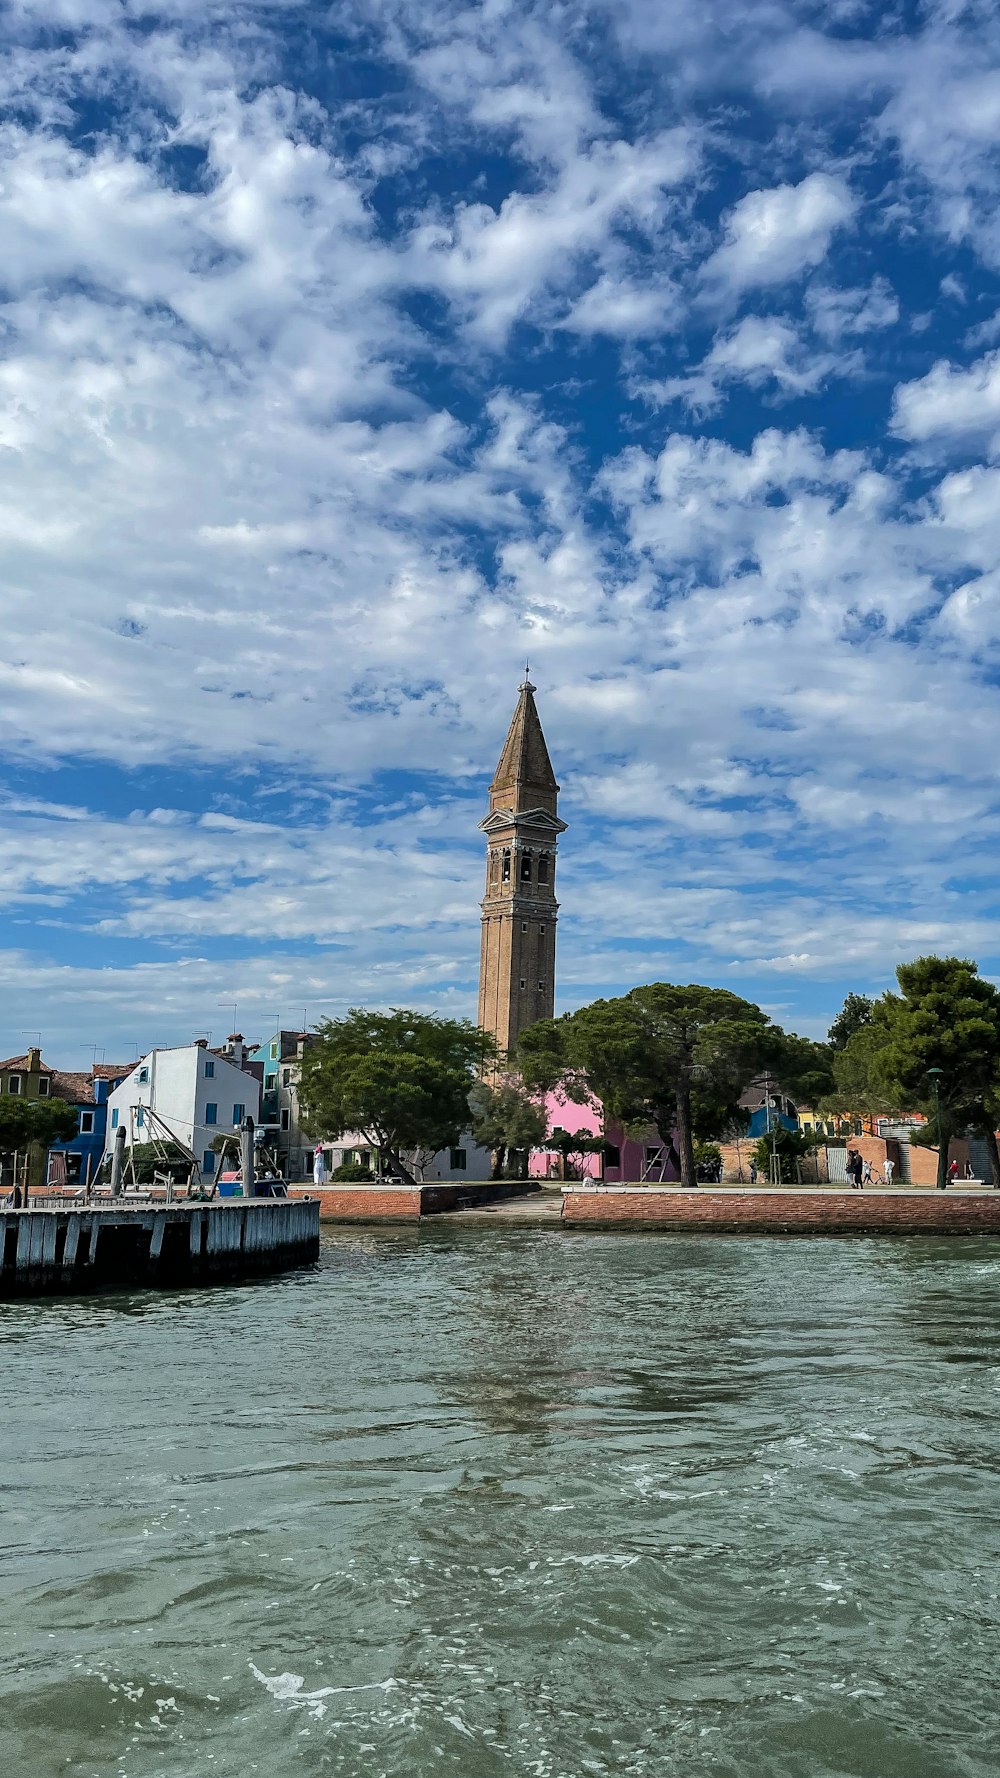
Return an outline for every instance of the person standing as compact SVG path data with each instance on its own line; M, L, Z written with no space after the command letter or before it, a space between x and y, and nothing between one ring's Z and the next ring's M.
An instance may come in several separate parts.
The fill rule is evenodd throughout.
M893 1181L894 1163L887 1155L883 1162L883 1178L885 1186L891 1186Z
M751 1185L756 1184L758 1171L756 1160L752 1157L749 1164L749 1176Z

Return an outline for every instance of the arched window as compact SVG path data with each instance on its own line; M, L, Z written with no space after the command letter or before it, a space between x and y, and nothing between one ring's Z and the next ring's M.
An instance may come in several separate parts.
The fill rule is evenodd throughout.
M537 881L541 884L547 884L550 879L550 857L546 854L542 854L539 858L538 862Z
M502 861L502 882L509 882L511 875L511 853L509 847L503 850Z

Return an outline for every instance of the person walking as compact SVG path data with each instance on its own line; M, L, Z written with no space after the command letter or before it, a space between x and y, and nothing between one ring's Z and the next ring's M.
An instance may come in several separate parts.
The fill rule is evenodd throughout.
M869 1160L865 1159L863 1163L862 1180L862 1185L873 1185L873 1174L871 1164Z
M749 1164L749 1176L751 1185L756 1184L758 1171L756 1160L752 1158Z
M954 1184L958 1176L958 1164L957 1160L952 1160L949 1165L947 1177L948 1183Z
M864 1161L859 1151L855 1151L854 1158L854 1172L855 1184L859 1190L863 1190Z

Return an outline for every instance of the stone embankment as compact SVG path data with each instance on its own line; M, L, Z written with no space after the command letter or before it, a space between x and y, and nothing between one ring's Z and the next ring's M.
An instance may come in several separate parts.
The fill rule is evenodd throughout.
M321 1220L331 1223L417 1223L435 1214L471 1227L553 1224L568 1228L642 1228L685 1233L858 1234L1000 1235L1000 1192L951 1187L945 1192L915 1188L852 1190L848 1187L702 1187L686 1190L676 1185L565 1185L560 1195L513 1186L500 1195L494 1186L333 1185L317 1189Z
M321 1220L329 1222L413 1222L430 1215L470 1211L506 1200L542 1197L540 1187L533 1182L439 1182L419 1184L341 1183L333 1181L323 1186L289 1187L292 1198L307 1194L319 1199Z
M1000 1234L1000 1193L952 1189L946 1191L831 1188L708 1187L686 1190L676 1186L568 1186L563 1193L563 1222L570 1226L613 1227L628 1226L682 1232L812 1234L930 1234L953 1235Z

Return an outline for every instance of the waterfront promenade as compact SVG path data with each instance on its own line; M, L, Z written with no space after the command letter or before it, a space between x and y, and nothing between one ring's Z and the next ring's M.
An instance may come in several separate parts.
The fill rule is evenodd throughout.
M557 1191L507 1186L501 1199L493 1185L454 1187L336 1183L320 1188L290 1188L318 1196L321 1220L326 1224L412 1223L441 1217L484 1229L511 1224L611 1228L642 1227L705 1233L887 1234L1000 1235L1000 1193L978 1186L949 1187L945 1192L919 1187L877 1187L855 1192L848 1187L711 1186L567 1184Z

